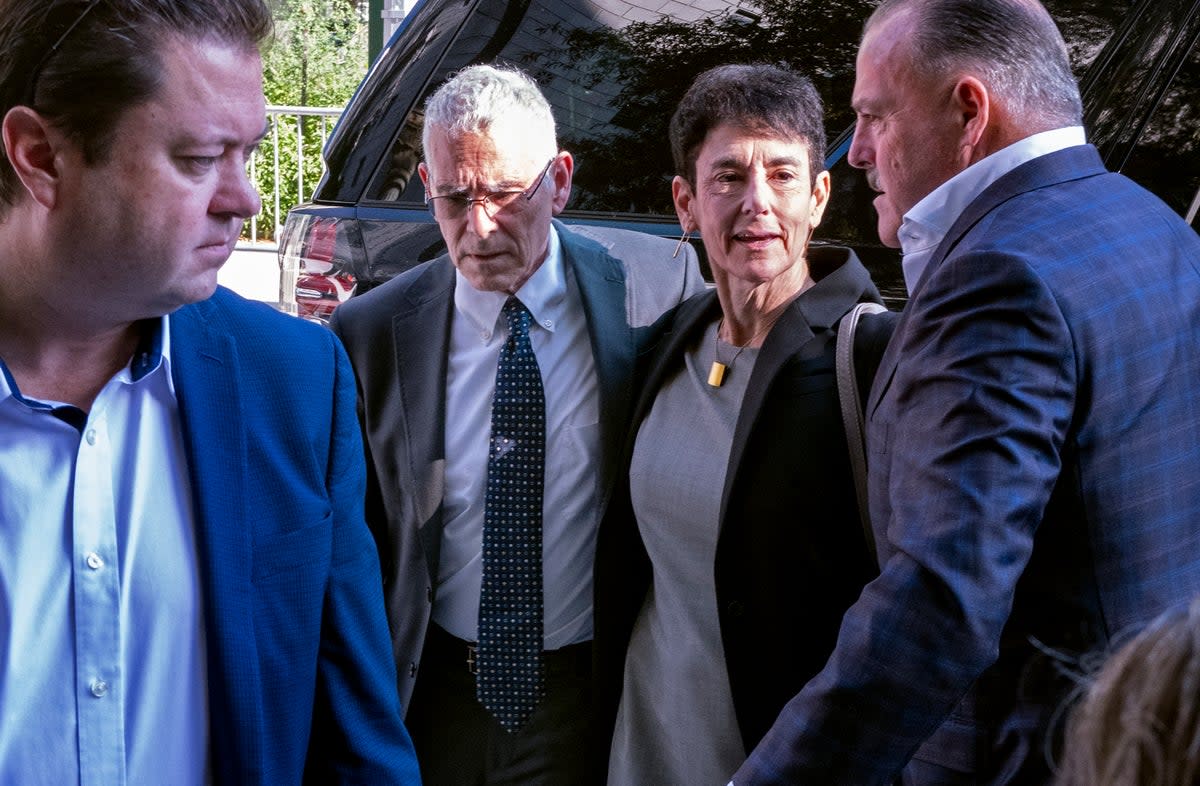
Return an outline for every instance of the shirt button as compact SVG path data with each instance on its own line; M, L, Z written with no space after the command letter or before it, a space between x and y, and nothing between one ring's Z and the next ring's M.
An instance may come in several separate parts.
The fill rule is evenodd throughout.
M96 679L91 682L89 688L92 695L98 698L104 697L107 694L109 686L105 681Z
M89 552L86 556L85 560L88 567L94 570L98 570L104 566L104 561L96 552Z
M95 429L89 429L85 434L85 440L90 446L95 444L96 438L96 434Z
M546 319L543 323L544 327L548 329L552 328L554 324L552 320Z

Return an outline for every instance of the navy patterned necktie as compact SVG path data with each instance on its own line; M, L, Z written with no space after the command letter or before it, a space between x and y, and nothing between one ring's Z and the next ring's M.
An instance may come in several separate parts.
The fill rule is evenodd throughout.
M494 392L486 490L482 556L482 584L479 616L477 697L508 732L516 732L528 721L544 692L542 665L543 635L542 536L545 428L545 404L540 372L529 340L530 313L518 299L510 296L503 308L510 334L500 353Z

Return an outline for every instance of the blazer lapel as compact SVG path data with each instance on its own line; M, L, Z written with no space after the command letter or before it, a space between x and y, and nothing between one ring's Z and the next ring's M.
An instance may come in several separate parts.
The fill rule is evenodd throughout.
M189 468L205 614L212 719L239 718L238 724L212 724L214 763L259 761L258 743L266 736L252 729L262 730L261 683L254 633L251 584L253 547L246 497L247 458L245 414L239 404L239 358L232 335L209 324L215 310L209 301L182 308L170 317L172 374L177 395L184 446Z
M787 360L795 353L798 348L813 338L814 333L802 308L802 299L798 299L789 305L769 332L756 359L739 412L732 440L719 513L720 527L724 525L729 497L749 439L772 382Z
M920 293L928 279L957 246L980 221L999 205L1019 195L1051 185L1101 174L1106 171L1096 149L1090 145L1082 145L1063 149L1028 161L1000 177L971 202L954 222L934 253L910 294L909 303L918 302ZM899 357L899 341L893 340L889 344L884 354L868 399L866 410L868 418L875 412L895 373ZM912 308L906 305L896 326L894 336L904 335Z
M616 259L582 243L560 225L556 225L562 245L565 263L574 272L587 321L598 381L600 405L600 434L602 455L601 478L601 511L607 506L625 434L631 402L631 386L636 360L636 347L625 309L626 289L624 272Z
M392 320L392 341L395 360L395 383L398 394L396 405L401 421L401 433L406 437L407 455L414 484L404 501L412 508L405 513L418 527L431 581L436 580L443 526L441 509L444 493L444 431L447 363L455 277L453 267L447 259L444 264L434 264L406 293L406 305L398 309Z
M720 308L716 290L711 288L702 295L694 297L681 304L674 316L670 329L662 334L653 349L653 361L641 390L631 422L636 425L644 420L655 400L666 376L677 368L684 353L686 344L694 339L697 331L702 331L704 326L720 315Z

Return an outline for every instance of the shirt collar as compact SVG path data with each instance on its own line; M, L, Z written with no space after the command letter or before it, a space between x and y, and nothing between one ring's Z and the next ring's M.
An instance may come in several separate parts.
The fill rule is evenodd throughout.
M929 193L904 215L898 234L904 258L903 265L906 284L911 294L933 252L968 205L994 182L1023 163L1053 152L1086 143L1085 131L1081 126L1070 126L1032 135L1016 142L974 163Z
M546 258L515 294L531 313L535 322L552 333L566 308L567 283L561 244L555 229L552 225L549 233ZM456 271L456 280L454 297L456 310L471 321L485 340L490 339L498 323L501 311L509 295L503 292L480 291L471 286L462 274Z
M140 335L138 344L129 363L116 374L115 379L126 384L133 384L141 381L157 369L163 368L170 393L175 394L174 382L170 373L170 341L169 316L146 319L140 323ZM35 409L50 409L53 402L43 402L23 397L5 362L0 357L0 401L11 397Z
M170 341L169 316L158 317L142 321L141 337L128 366L118 373L117 378L124 383L137 383L162 366L167 373L169 388L174 395L174 384L170 377Z

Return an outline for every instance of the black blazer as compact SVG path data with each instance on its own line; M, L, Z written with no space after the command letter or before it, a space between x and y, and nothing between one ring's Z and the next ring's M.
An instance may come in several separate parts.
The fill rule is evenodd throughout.
M783 707L824 664L835 643L841 617L877 569L866 548L858 514L837 391L834 356L837 321L858 301L881 301L867 271L848 248L813 247L809 259L818 283L793 301L769 333L760 352L736 424L721 507L718 546L713 571L722 636L736 714L747 753L767 731ZM610 732L622 689L625 653L633 626L651 583L651 570L629 499L628 468L634 439L662 384L681 367L683 354L721 309L714 290L682 303L647 364L648 370L625 450L625 468L599 534L595 584L597 693ZM876 359L893 325L892 314L874 319L870 329Z

